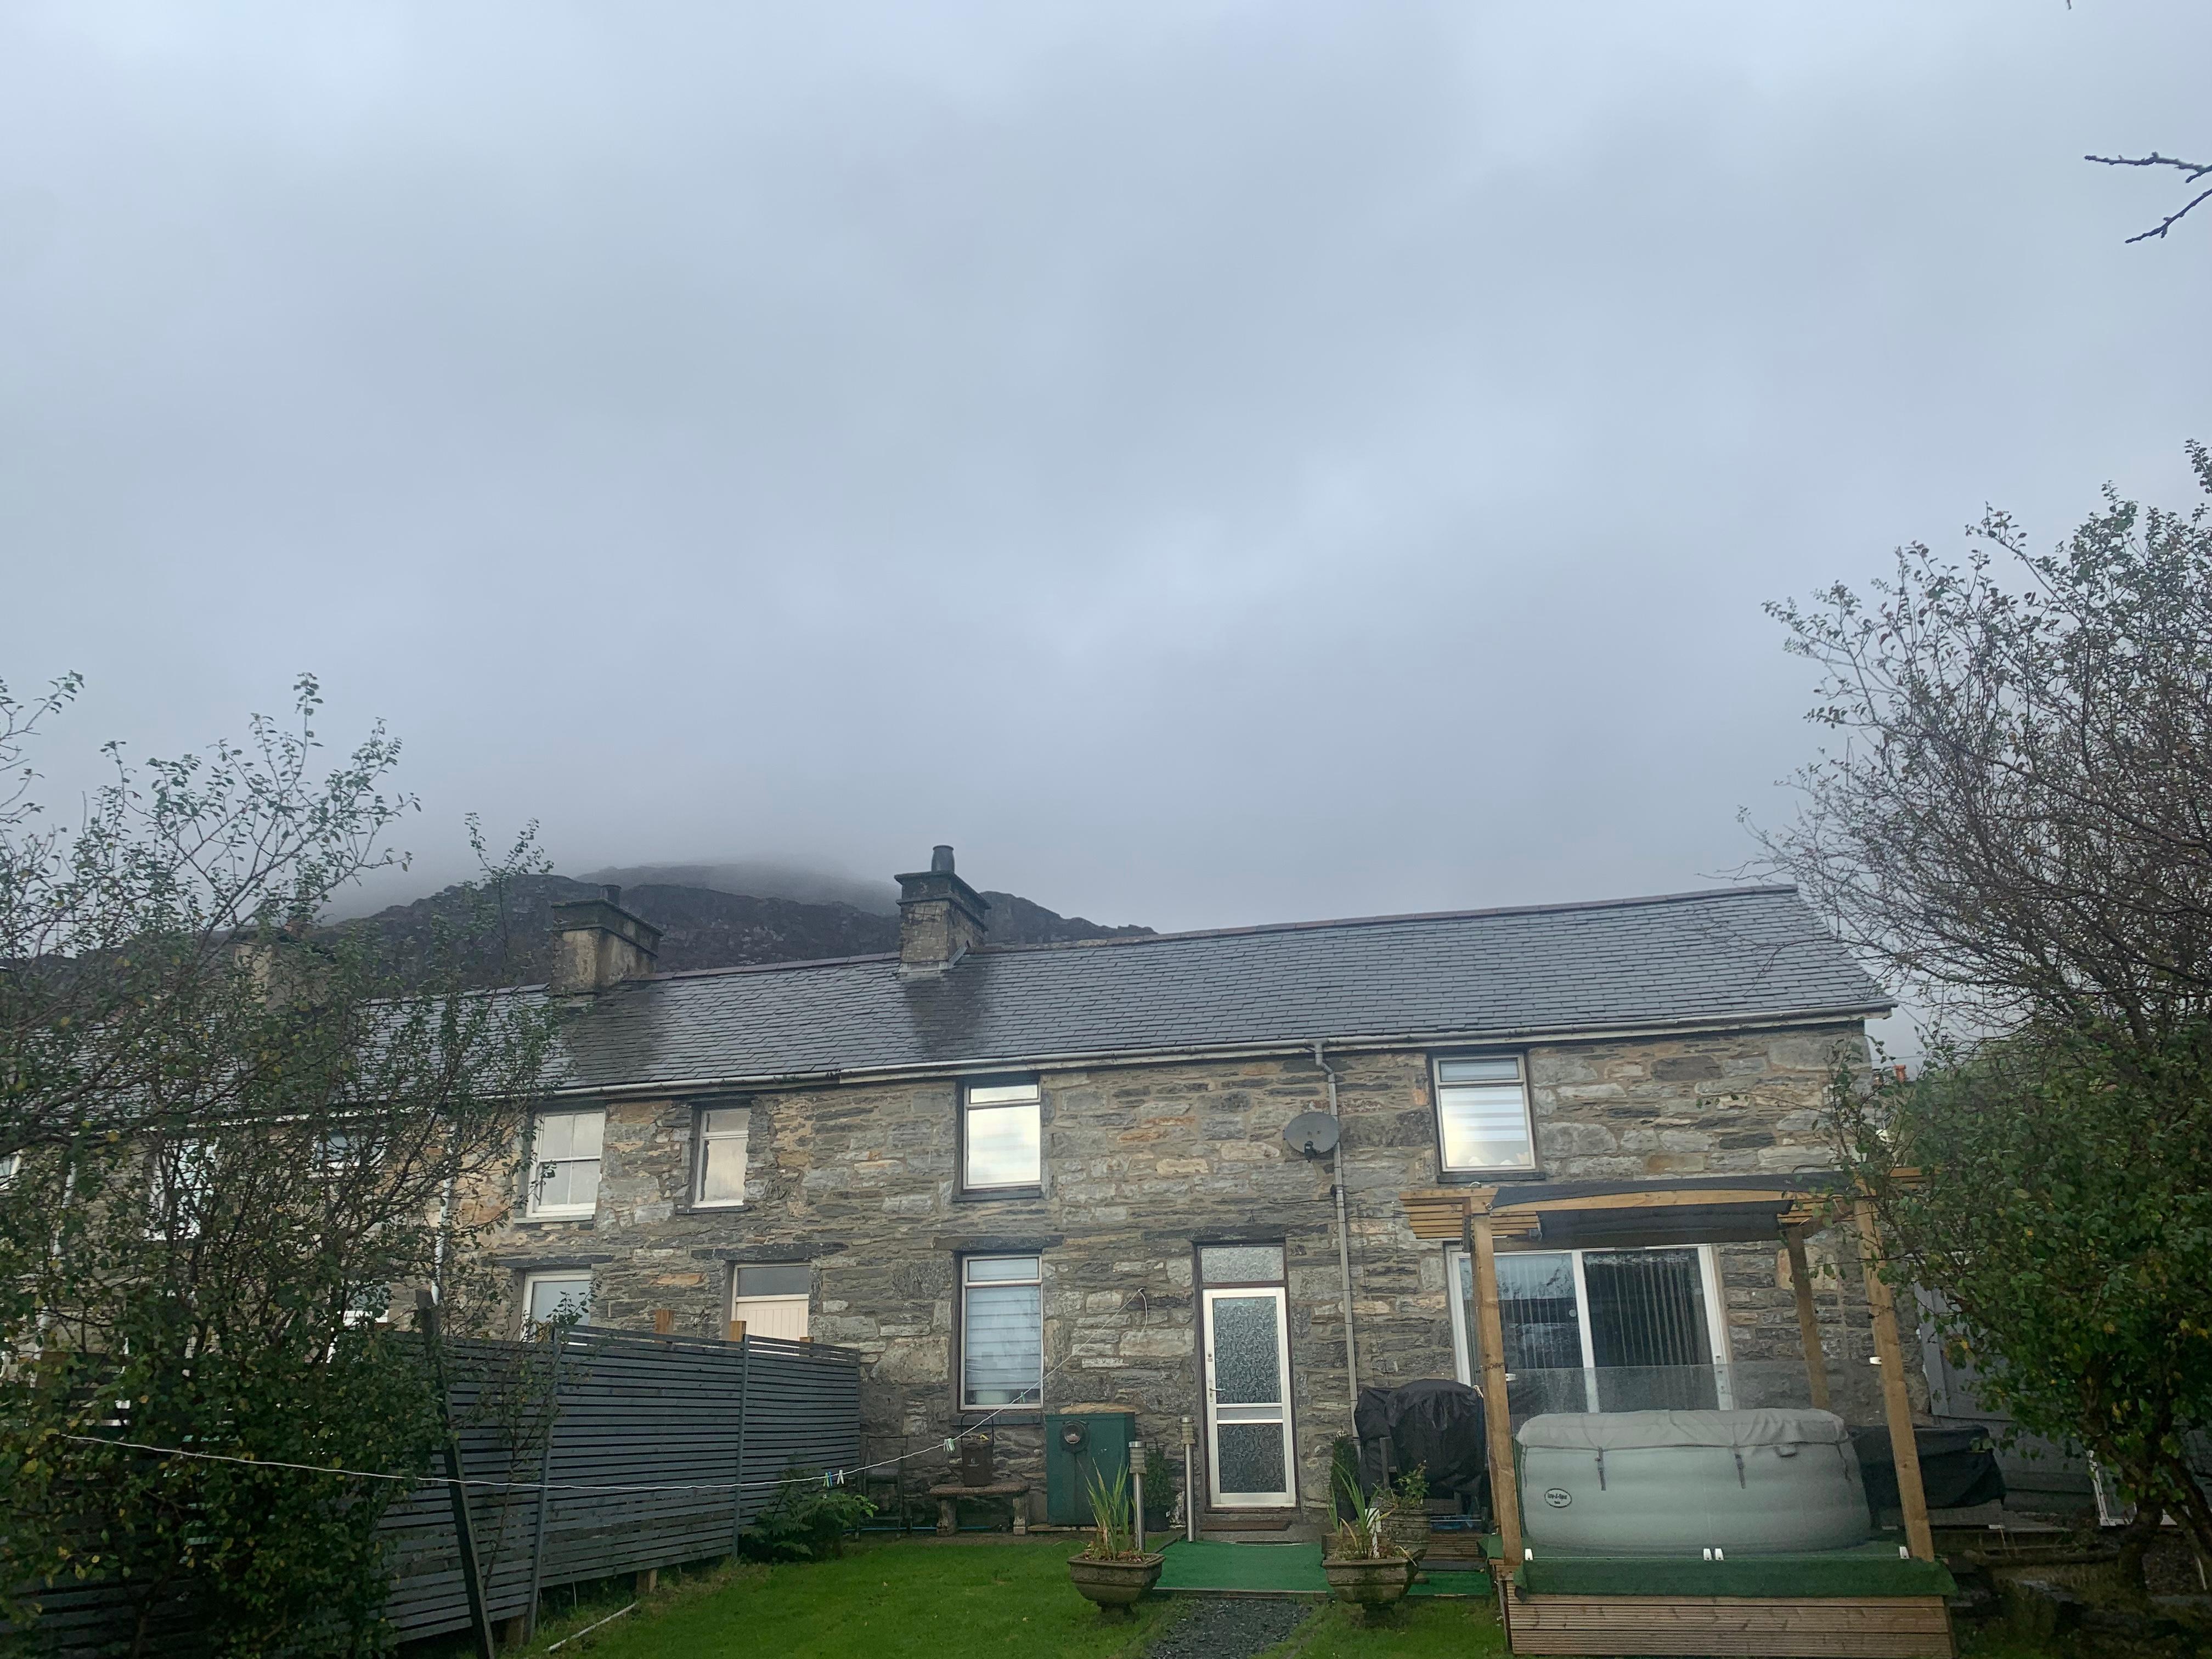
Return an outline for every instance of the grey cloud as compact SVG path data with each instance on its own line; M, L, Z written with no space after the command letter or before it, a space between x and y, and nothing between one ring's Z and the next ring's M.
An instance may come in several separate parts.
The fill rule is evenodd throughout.
M951 839L977 880L1100 919L1172 927L1681 889L1745 857L1735 809L1787 810L1769 785L1809 751L1803 672L1782 655L1759 601L1875 571L1898 540L1946 538L1994 499L2056 538L2103 483L2178 497L2180 439L2208 429L2201 310L2212 231L2125 249L2153 196L2075 159L2085 150L2194 142L2212 16L2181 0L2127 9L1434 4L143 7L70 3L0 18L0 528L11 566L0 670L18 681L78 665L95 686L71 733L173 746L234 729L311 665L333 690L332 732L382 713L408 737L431 865L450 869L459 813L541 819L564 868L788 854L873 877Z

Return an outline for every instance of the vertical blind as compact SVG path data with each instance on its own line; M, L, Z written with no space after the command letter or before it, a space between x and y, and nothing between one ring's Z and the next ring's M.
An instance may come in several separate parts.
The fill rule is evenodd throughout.
M1040 1261L1035 1257L968 1257L963 1264L963 1407L988 1407L1035 1403L1041 1400L1042 1342Z

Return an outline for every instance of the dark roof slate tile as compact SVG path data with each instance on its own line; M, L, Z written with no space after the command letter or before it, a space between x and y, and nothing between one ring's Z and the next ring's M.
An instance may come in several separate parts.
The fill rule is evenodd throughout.
M1759 887L1603 903L1371 919L975 951L941 975L902 977L892 956L675 975L628 982L602 995L567 1029L562 1079L566 1087L731 1084L824 1074L1034 1063L1367 1038L1480 1041L1487 1037L1877 1012L1889 1005L1878 987L1788 887Z

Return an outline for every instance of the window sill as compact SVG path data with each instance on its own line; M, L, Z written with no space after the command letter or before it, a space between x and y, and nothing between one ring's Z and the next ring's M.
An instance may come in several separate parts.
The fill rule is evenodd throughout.
M970 1203L1011 1200L1015 1201L1041 1201L1045 1195L1042 1185L1022 1187L997 1188L957 1191L951 1200L957 1203Z
M1547 1173L1540 1168L1511 1168L1480 1170L1439 1170L1439 1183L1449 1185L1478 1185L1516 1182L1535 1182L1547 1180Z
M685 1205L685 1213L742 1211L747 1206L743 1200L730 1201L694 1201Z
M592 1221L596 1219L596 1208L589 1209L562 1210L527 1212L522 1218L525 1222L565 1222Z
M988 1419L994 1425L1019 1426L1041 1426L1043 1419L1042 1409L1036 1407L961 1407L957 1414L963 1422L975 1423Z

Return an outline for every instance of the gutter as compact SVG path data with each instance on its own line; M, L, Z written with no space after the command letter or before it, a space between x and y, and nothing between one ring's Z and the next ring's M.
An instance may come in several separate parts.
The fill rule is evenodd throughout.
M713 1091L809 1088L823 1085L964 1076L1024 1069L1099 1069L1199 1061L1311 1055L1313 1038L1265 1040L1250 1043L1104 1051L1076 1050L855 1067L826 1067L770 1073L714 1074L633 1083L573 1083L538 1091L537 1097L646 1098ZM1782 1030L1882 1017L1897 1005L1881 1002L1812 1008L1761 1017L1718 1018L1594 1027L1518 1026L1358 1035L1328 1038L1328 1045L1340 1053L1433 1049L1504 1044L1570 1044L1697 1034Z

